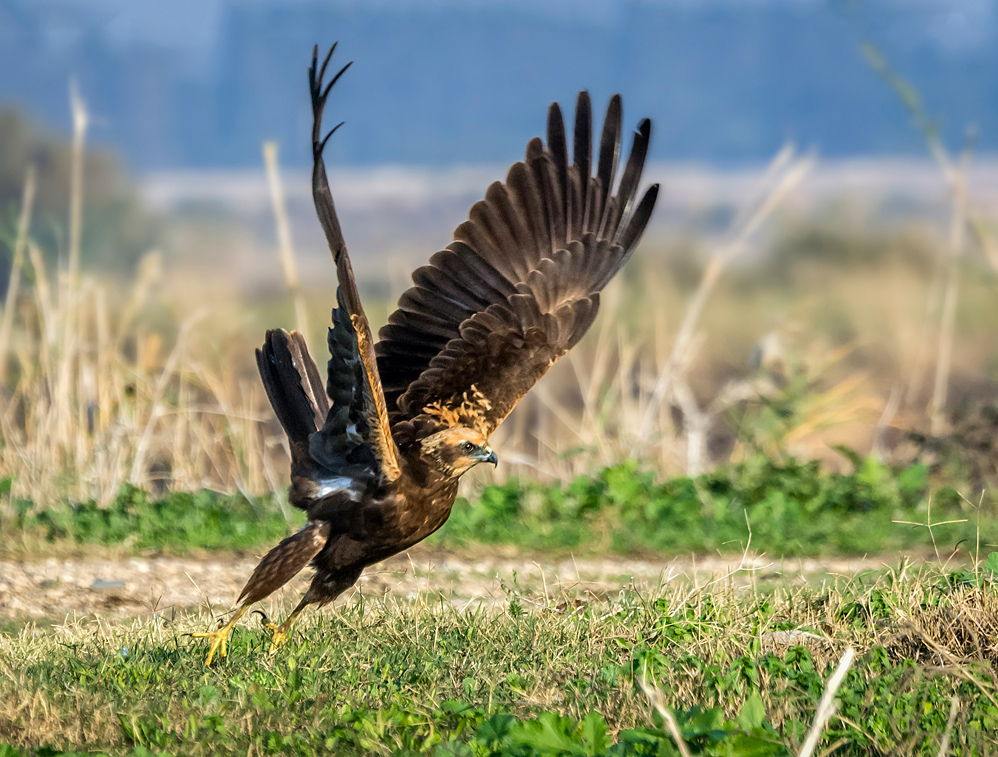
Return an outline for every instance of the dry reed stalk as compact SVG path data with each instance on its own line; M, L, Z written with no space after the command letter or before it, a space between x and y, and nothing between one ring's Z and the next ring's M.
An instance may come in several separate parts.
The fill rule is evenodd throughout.
M73 390L75 384L73 372L79 346L78 300L80 248L82 229L84 150L88 118L86 107L75 85L71 81L70 96L73 124L73 132L71 162L68 249L68 266L65 275L59 277L59 301L55 311L57 315L59 342L55 359L58 369L52 401L56 404L56 411L48 416L49 429L64 454L72 447L70 419L77 396Z
M296 265L290 227L287 215L285 199L278 162L278 146L276 142L268 141L263 143L263 154L267 172L268 182L276 226L278 242L278 252L283 274L294 304L297 330L307 336L308 332L307 316Z
M803 746L797 757L811 757L825 727L838 708L835 695L851 665L855 657L855 650L851 647L847 647L841 658L838 666L826 685L817 709L815 719Z
M186 342L195 323L203 317L203 313L196 313L181 324L181 329L176 342L153 388L149 412L136 448L129 476L129 482L140 486L144 478L144 467L152 440L152 436L160 417L164 412L164 395L169 383L177 371L186 349Z
M963 253L968 211L967 204L967 164L970 154L965 152L958 168L952 166L941 146L937 142L934 152L949 184L952 197L952 206L948 245L945 291L941 316L936 370L933 393L929 409L931 434L938 435L944 432L949 378L952 359L956 312L959 296L959 263Z
M138 266L138 275L132 287L128 301L117 319L117 329L114 342L115 347L120 349L123 345L126 338L131 334L140 310L147 304L156 283L162 276L162 265L161 254L154 250L144 255Z
M639 682L642 690L653 706L662 718L682 757L692 757L688 746L682 736L681 731L675 717L666 704L663 694L656 684L650 681L645 670Z
M82 99L74 80L70 85L70 99L73 129L69 221L69 254L68 269L70 285L75 288L79 276L80 246L82 231L83 207L83 187L84 153L86 134L89 122L89 117L85 102Z
M871 455L877 459L882 461L886 459L885 440L886 431L890 426L899 408L902 394L900 387L896 386L891 391L882 413L875 428L871 450Z
M708 299L726 266L746 250L751 237L786 199L794 188L798 186L813 166L813 158L794 159L792 148L786 147L772 161L767 177L772 177L772 184L744 220L736 220L729 241L714 252L695 292L687 305L682 321L674 340L671 353L655 384L641 427L640 437L647 438L650 434L659 408L664 404L673 388L672 383L677 373L686 369L690 359L690 349L694 339L696 327Z
M938 330L937 320L942 307L946 266L946 260L941 256L937 256L931 282L926 296L925 307L921 325L921 335L917 342L910 375L904 399L904 405L910 405L916 402L921 394L929 366L930 346Z
M940 744L940 748L936 757L945 757L949 751L949 744L955 720L960 704L960 700L957 695L953 695L951 701L951 708L944 733Z
M863 51L870 65L894 90L908 110L917 129L922 132L930 153L937 164L948 186L951 197L951 213L946 258L939 261L946 269L934 282L930 291L927 312L927 323L935 311L937 298L942 294L936 368L932 395L928 410L931 435L939 435L945 431L945 415L952 358L956 310L959 300L959 264L965 245L967 225L976 226L969 210L967 179L970 156L969 148L962 151L959 161L954 161L943 143L937 128L926 113L917 92L892 69L880 51L870 43L864 43ZM920 388L924 369L924 349L920 351L907 397L914 401ZM991 251L985 247L986 255Z
M996 239L993 229L978 216L975 215L970 217L970 224L974 237L985 256L994 273L998 275L998 239Z
M36 176L33 164L26 171L22 200L6 296L0 328L0 384L5 380L8 363L6 357L8 353L14 314L17 307L21 272L23 265L31 220L36 187Z

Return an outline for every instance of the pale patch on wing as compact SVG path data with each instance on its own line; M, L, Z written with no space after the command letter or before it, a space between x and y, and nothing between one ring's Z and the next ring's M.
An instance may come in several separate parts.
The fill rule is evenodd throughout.
M323 498L341 492L347 492L350 499L355 501L359 498L359 494L354 487L354 481L350 477L342 476L334 476L336 477L323 478L316 481L317 488L314 494L315 498Z
M330 527L328 523L321 522L307 521L300 531L309 531L312 538L312 546L317 552L322 549L328 539Z

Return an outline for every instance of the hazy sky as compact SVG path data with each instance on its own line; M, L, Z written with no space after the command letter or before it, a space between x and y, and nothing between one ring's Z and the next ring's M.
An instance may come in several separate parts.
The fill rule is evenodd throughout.
M30 0L35 4L50 8L52 38L77 35L85 30L79 16L68 17L59 13L65 9L87 9L86 31L98 31L110 41L120 44L146 43L197 53L205 53L215 46L224 7L239 5L267 5L307 3L315 0ZM897 19L895 27L883 31L898 40L909 39L914 45L926 42L953 49L967 49L986 43L994 32L995 0L645 0L651 4L669 4L688 7L766 5L835 5L860 8L865 4L893 6L906 12L908 20ZM390 7L438 6L491 7L519 4L556 16L579 15L610 20L626 4L620 0L444 0L336 0L338 6L358 5ZM0 0L0 6L16 4L14 0Z
M617 90L624 94L626 112L651 115L659 132L652 145L653 158L716 162L764 159L789 138L832 155L908 154L925 149L896 98L871 70L858 50L861 39L873 42L920 93L950 139L958 140L968 126L978 127L981 149L998 151L998 37L996 0L469 0L0 0L0 105L14 102L46 126L68 132L67 81L75 77L94 114L93 141L117 149L139 170L257 165L261 139L279 139L292 163L305 164L309 112L303 74L310 45L341 40L343 57L358 62L339 88L336 106L349 125L337 139L338 159L352 164L505 162L541 124L548 102L570 100L578 89L589 89L598 103Z

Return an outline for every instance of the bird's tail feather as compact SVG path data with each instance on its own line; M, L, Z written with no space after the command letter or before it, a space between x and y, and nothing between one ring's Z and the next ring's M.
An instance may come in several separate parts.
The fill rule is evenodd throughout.
M324 386L316 365L309 354L303 338L299 333L276 329L267 331L265 343L256 353L258 368L269 400L293 447L303 442L307 444L309 438L324 423L329 407Z

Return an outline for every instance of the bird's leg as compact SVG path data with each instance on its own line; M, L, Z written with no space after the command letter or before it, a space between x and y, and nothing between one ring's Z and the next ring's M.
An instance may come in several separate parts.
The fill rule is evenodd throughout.
M192 634L193 638L206 638L212 640L205 663L209 667L217 651L221 658L226 657L227 653L228 640L235 625L248 609L248 605L243 605L236 612L230 621L226 624L213 632L201 632Z
M297 606L282 624L278 625L269 620L268 616L261 611L258 611L262 618L262 625L272 632L272 642L269 651L269 655L275 655L279 648L286 640L290 628L302 611L311 603L307 591Z

